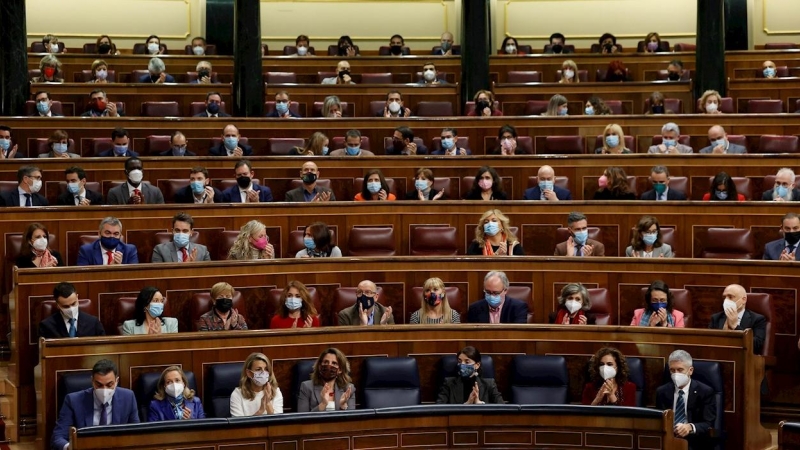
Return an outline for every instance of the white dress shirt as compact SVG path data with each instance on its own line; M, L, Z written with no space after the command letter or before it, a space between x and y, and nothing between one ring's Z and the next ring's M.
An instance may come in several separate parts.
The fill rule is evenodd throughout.
M656 200L659 201L667 201L669 189L668 186L662 194L658 194L658 192L656 192Z
M93 425L95 426L99 425L101 413L102 405L93 394L93 406L94 404L93 413ZM106 423L111 426L112 423L112 417L113 399L113 395L108 404L106 408Z
M239 189L241 201L241 203L246 203L247 201L247 191L248 191L253 189L253 185L252 183L244 190L243 191L240 187Z
M135 187L128 182L127 183L129 194L129 198L134 196L134 190L137 189L142 193L142 197L144 197L144 196L142 188L142 183L140 183L138 187Z
M673 397L673 411L677 410L676 409L677 401L679 395L679 391L684 391L684 414L688 424L688 408L689 392L691 384L691 379L683 388L679 389L676 386ZM696 433L695 425L689 422L692 428L692 433Z
M62 318L64 321L67 330L69 333L70 325L70 319L65 316L62 313ZM74 320L74 325L77 333L78 322L78 318L77 316Z
M18 192L20 200L20 206L22 207L26 207L27 199L26 194L29 194L22 189L18 187ZM31 193L31 206L33 201L33 196Z
M248 400L242 397L241 387L237 387L230 396L230 407L231 417L253 416L260 409L263 398L264 391L258 392L253 400ZM274 392L274 396L272 401L274 414L283 414L283 398L280 389L276 388ZM263 415L267 415L266 410Z

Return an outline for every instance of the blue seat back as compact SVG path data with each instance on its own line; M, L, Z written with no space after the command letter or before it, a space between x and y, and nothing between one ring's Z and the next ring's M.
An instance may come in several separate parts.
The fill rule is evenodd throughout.
M641 407L645 407L644 402L645 380L643 362L639 357L626 357L626 359L629 371L629 381L633 382L636 386L636 406Z
M393 357L387 358L375 357L364 360L363 376L364 384L363 396L364 400L363 407L367 409L408 406L421 404L420 380L418 368L416 359L411 357Z
M65 398L68 394L90 388L92 387L92 378L90 369L85 371L81 371L62 374L59 378L57 388L57 407L59 411Z
M567 404L569 392L569 376L565 358L561 356L519 355L512 360L510 377L511 393L511 403L518 404Z
M209 367L208 377L205 385L204 400L204 408L207 417L211 417L226 418L230 417L230 397L232 393L239 384L243 362L214 364Z
M314 364L317 359L309 359L305 360L298 360L293 367L292 376L291 406L293 411L297 412L297 402L302 382L310 380ZM284 396L284 404L286 404L286 400Z

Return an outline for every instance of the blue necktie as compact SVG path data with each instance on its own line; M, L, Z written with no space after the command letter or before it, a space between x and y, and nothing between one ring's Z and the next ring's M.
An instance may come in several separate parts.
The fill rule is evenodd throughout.
M77 331L75 325L75 320L76 319L72 318L68 320L70 324L69 329L69 337L76 337L77 333Z
M685 410L686 410L684 398L684 391L681 389L676 403L674 415L674 425L686 423L686 414Z
M24 195L26 199L25 204L26 207L32 207L32 205L31 194L27 193L24 194Z
M98 425L106 425L108 424L107 415L107 409L108 403L103 403L101 407L100 416Z

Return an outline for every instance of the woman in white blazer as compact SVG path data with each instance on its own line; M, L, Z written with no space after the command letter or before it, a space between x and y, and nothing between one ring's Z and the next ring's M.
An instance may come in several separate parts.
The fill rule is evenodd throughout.
M135 305L134 319L125 321L122 329L123 335L148 334L178 333L178 322L176 318L162 317L165 302L165 298L156 287L149 286L143 288L140 292L136 300Z

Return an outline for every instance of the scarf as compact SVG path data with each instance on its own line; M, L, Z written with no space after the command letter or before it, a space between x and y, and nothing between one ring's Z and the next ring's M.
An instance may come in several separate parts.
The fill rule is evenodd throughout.
M171 407L172 407L175 419L179 420L183 419L183 407L184 399L182 394L177 397L173 399L168 396L167 397Z
M558 312L556 317L555 324L562 324L565 316L570 314L568 310L562 307L563 308L559 308ZM579 310L575 315L575 316L570 318L569 321L570 324L579 324L579 318L584 315L584 310Z
M483 255L486 256L495 256L495 253L489 240L485 238L484 242ZM502 240L507 242L507 239L505 233L501 233L502 239ZM511 246L507 246L508 250L511 250ZM512 254L509 251L508 254Z
M653 312L650 308L646 308L640 321L640 326L648 326ZM674 319L672 313L668 312L667 317L667 321L668 327L674 327Z
M38 267L49 267L50 265L55 259L50 252L48 248L40 252L34 249L33 250L33 254L36 256L41 258L40 262Z

